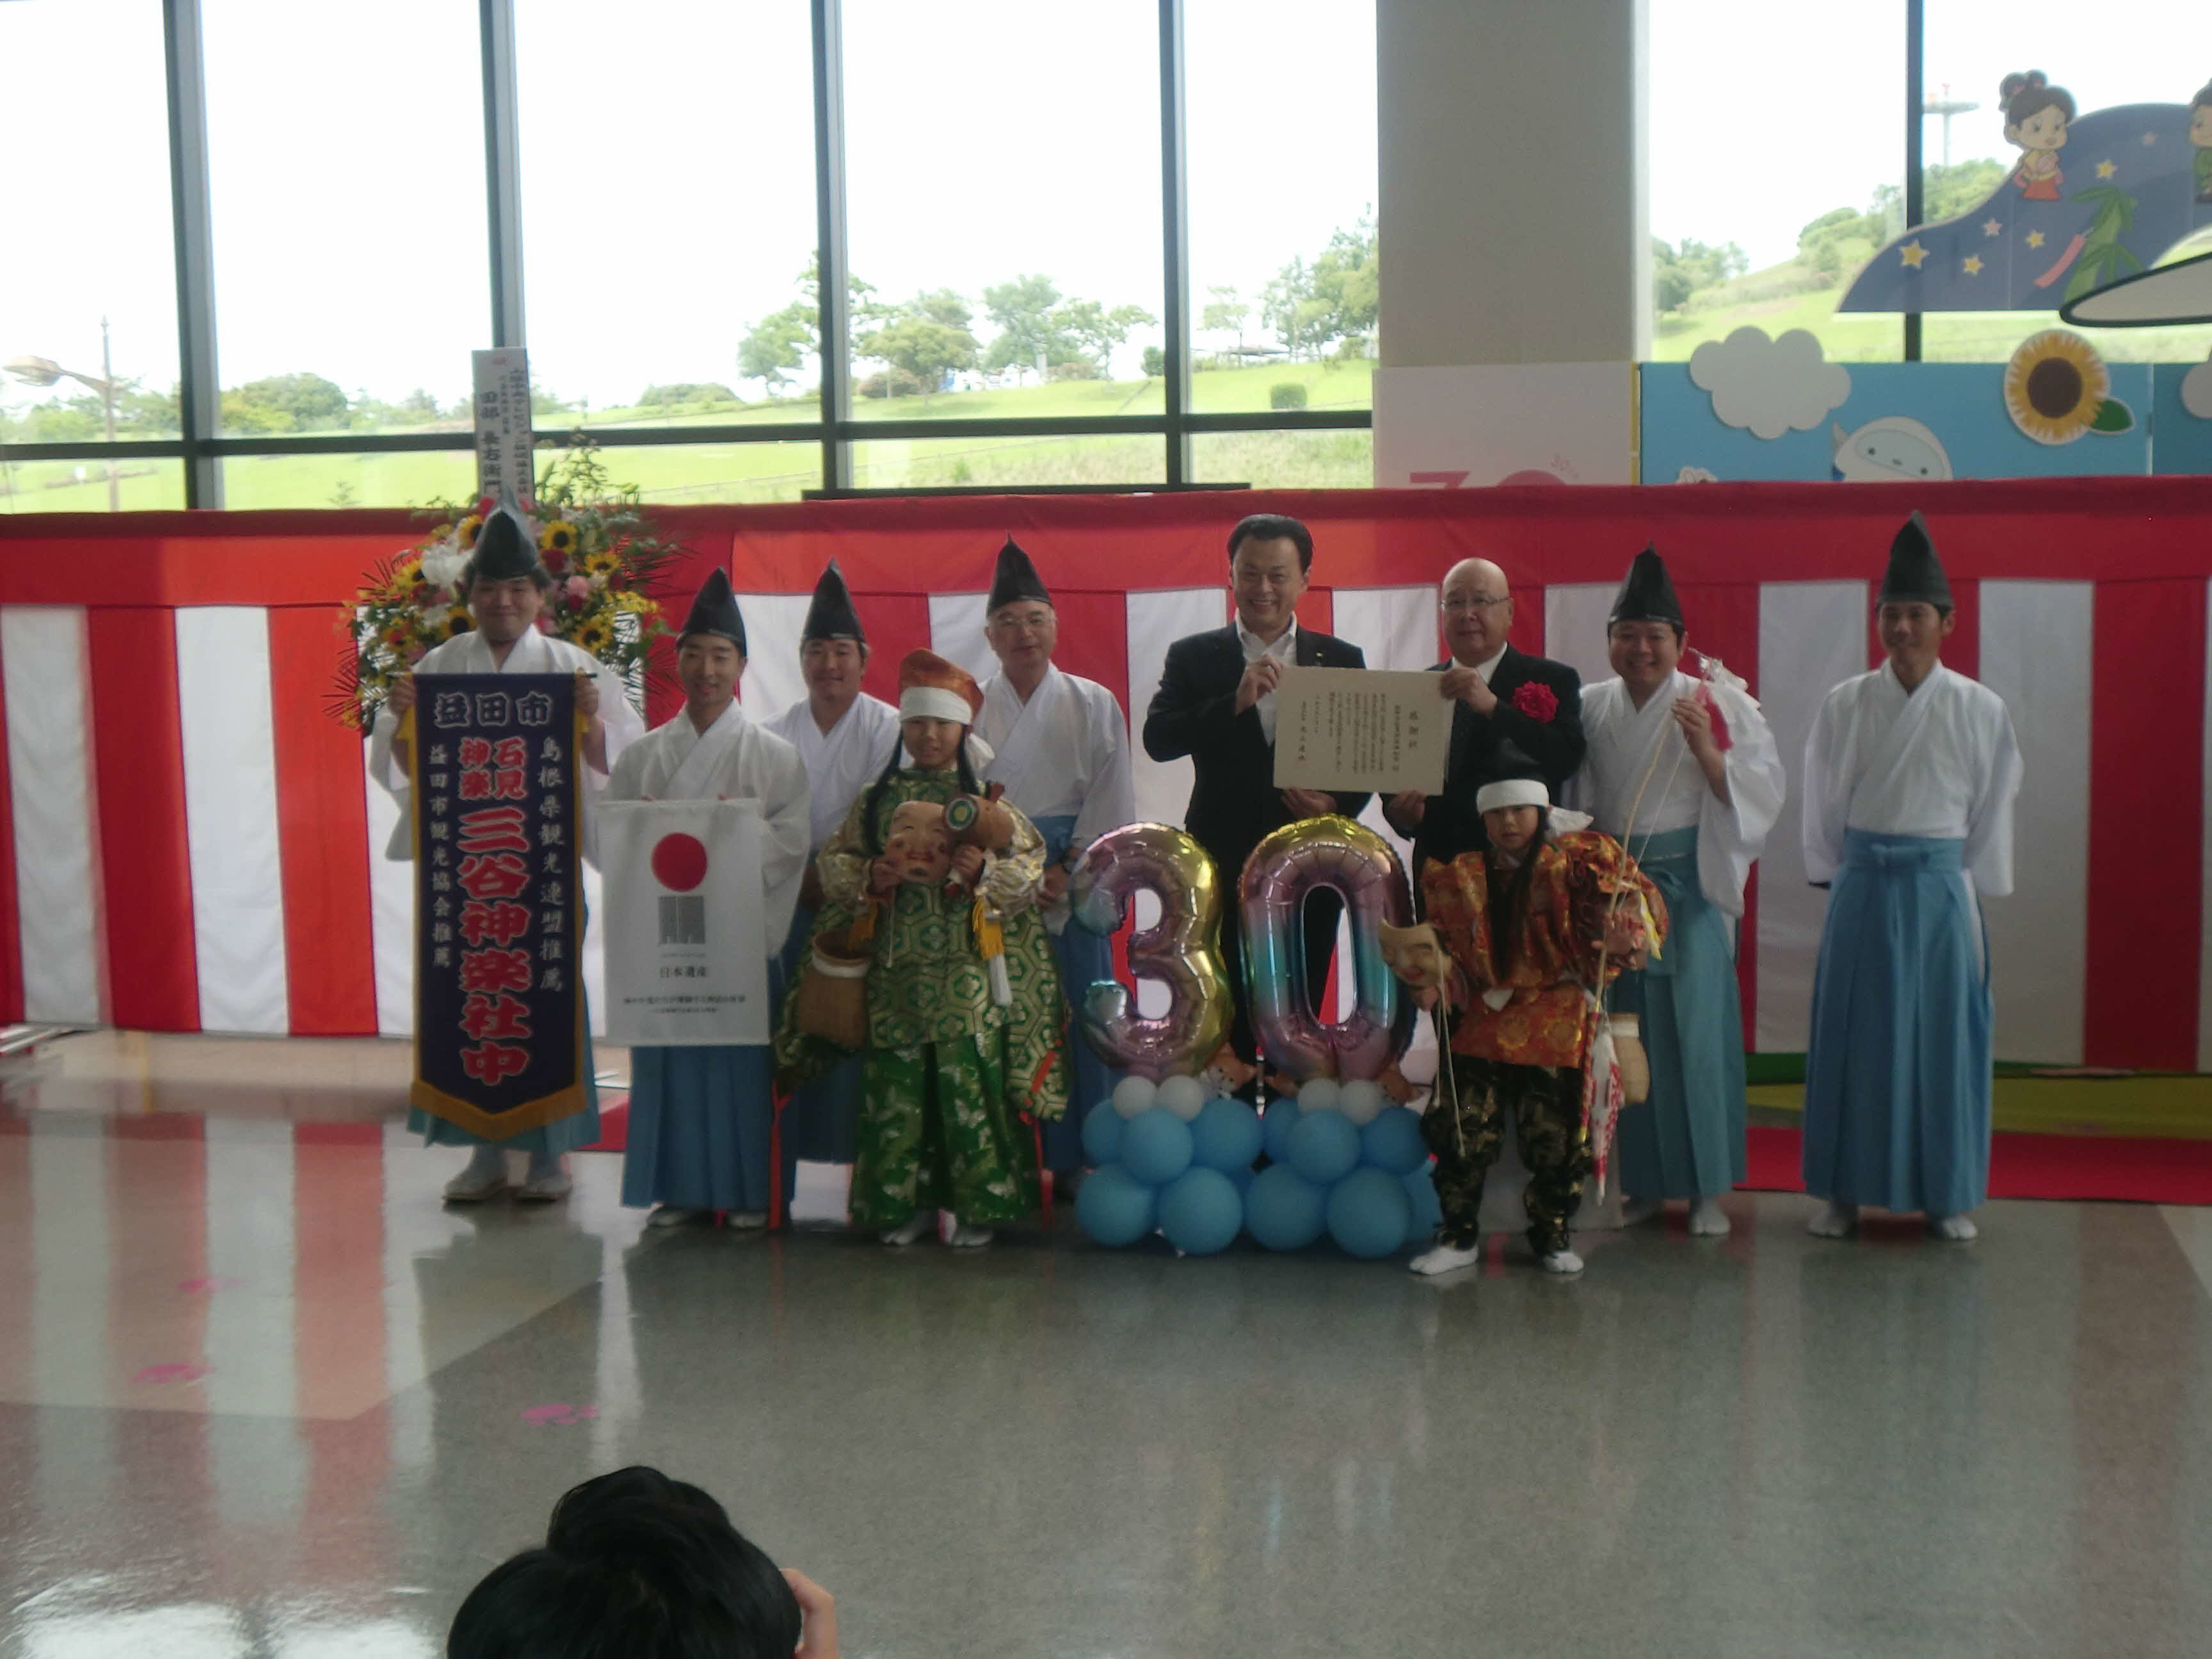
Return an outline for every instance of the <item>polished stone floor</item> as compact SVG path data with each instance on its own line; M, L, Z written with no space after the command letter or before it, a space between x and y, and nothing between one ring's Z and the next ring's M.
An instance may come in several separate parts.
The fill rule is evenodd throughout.
M2203 1656L2212 1638L2212 1212L2107 1205L1994 1204L1974 1246L1936 1248L1904 1227L1839 1246L1806 1237L1807 1200L1740 1195L1729 1240L1692 1240L1674 1226L1594 1238L1580 1282L1542 1279L1516 1251L1441 1284L1326 1254L1183 1261L1017 1233L988 1253L888 1252L818 1226L785 1238L641 1230L617 1204L617 1159L580 1154L576 1197L550 1209L445 1210L436 1192L456 1158L416 1148L387 1121L406 1066L388 1044L225 1044L88 1036L16 1066L0 1126L0 1644L8 1659L410 1659L438 1653L450 1611L476 1577L538 1531L555 1496L587 1474L642 1460L708 1486L768 1550L836 1592L848 1655L935 1656Z

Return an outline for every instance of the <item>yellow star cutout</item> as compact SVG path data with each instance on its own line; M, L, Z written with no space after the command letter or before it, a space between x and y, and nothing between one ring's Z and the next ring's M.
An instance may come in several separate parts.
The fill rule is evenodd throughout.
M1918 270L1928 255L1928 250L1916 240L1900 248L1900 257L1905 265Z
M2039 230L2028 232L2025 239L2027 245L2031 248L2039 248L2044 246L2046 239L2045 233Z
M2100 161L2095 167L2096 175L2101 179L2112 178L2117 171L2117 166L2113 161L2108 160Z
M1963 262L1964 273L1970 275L1978 275L1984 268L1984 261L1978 256L1967 256Z

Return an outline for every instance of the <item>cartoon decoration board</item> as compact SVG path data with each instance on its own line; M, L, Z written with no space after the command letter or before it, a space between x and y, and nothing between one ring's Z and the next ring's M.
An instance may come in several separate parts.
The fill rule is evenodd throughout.
M1642 477L1647 483L1692 479L1881 481L2212 471L2212 365L2107 364L2085 337L2065 330L2039 330L2004 363L1902 362L1844 365L1824 361L1817 340L1802 330L1771 340L1755 327L1700 346L1689 362L1641 365L1639 404Z
M1976 207L1952 219L1912 227L1875 253L1844 295L1839 312L2051 311L2133 273L2148 269L2194 232L2212 224L2212 82L2185 104L2135 104L2078 114L2071 94L2032 70L2005 76L1999 91L2006 138L2021 156L1996 190Z

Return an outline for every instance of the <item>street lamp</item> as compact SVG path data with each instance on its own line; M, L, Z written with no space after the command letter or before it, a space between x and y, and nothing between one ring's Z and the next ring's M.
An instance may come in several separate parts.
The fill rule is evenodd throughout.
M115 417L116 386L112 373L108 318L102 317L102 370L99 377L65 368L51 359L33 356L20 356L3 365L7 373L21 383L38 388L51 387L64 378L75 380L101 396L106 440L112 446L116 439ZM107 487L110 512L119 511L118 484L112 451L106 463Z

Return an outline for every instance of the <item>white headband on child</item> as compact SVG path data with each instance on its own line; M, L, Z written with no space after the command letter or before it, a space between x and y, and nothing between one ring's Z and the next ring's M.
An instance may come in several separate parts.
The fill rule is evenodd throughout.
M972 724L975 714L967 699L957 691L939 687L910 686L901 693L899 703L900 718L930 718L953 721L964 726Z
M1547 808L1551 800L1547 785L1540 779L1517 778L1498 781L1484 786L1477 792L1476 803L1479 812L1524 805Z

